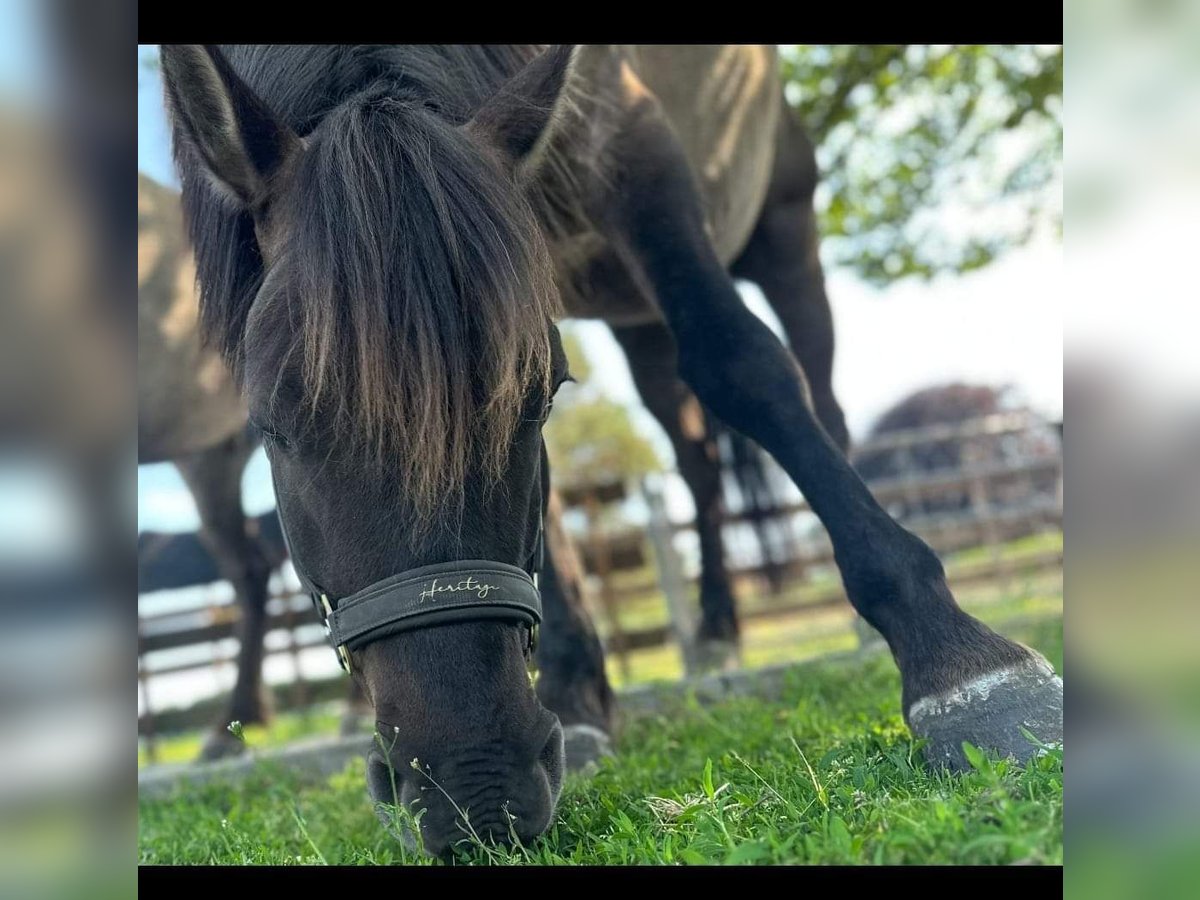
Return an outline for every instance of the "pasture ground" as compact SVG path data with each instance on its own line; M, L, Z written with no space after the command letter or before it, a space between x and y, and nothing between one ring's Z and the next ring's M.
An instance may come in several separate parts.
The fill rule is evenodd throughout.
M796 668L779 700L736 699L705 707L685 695L627 724L617 741L618 757L604 761L594 777L569 777L551 831L530 846L505 851L464 838L455 864L948 864L1062 864L1062 753L1052 749L1026 767L973 753L974 771L958 775L927 768L899 713L899 677L888 655L878 654L861 661L825 661ZM170 796L139 801L139 862L146 864L436 864L405 851L380 825L366 796L362 761L356 760L335 776L317 783L267 765L239 784L180 788ZM1062 671L1061 615L1004 628L1004 632L1042 651Z

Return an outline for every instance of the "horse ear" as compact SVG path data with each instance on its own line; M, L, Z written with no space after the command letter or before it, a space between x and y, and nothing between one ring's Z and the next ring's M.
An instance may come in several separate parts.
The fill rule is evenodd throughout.
M302 143L296 134L273 113L239 77L216 47L196 45L164 45L161 49L161 61L168 107L178 132L182 132L198 153L204 168L216 186L243 207L253 209L267 197L272 177L291 154L299 151Z
M552 124L562 105L566 85L579 48L575 45L555 45L544 51L515 75L480 109L466 126L468 130L497 147L516 166L525 167L534 161L552 130Z

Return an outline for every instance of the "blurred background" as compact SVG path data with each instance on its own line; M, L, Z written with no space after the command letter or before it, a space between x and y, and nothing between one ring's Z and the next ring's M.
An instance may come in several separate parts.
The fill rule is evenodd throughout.
M816 145L822 180L816 200L837 339L834 379L862 468L893 513L939 537L964 603L999 622L1062 616L1061 441L1065 394L1072 395L1072 596L1068 658L1067 888L1092 896L1185 895L1196 883L1200 645L1200 353L1194 255L1200 194L1200 13L1192 3L1071 0L1064 8L1070 66L1060 47L784 46L790 99ZM174 186L153 44L137 47L137 110L127 100L128 61L118 39L134 8L11 0L0 6L0 591L0 887L18 897L129 892L123 864L133 843L132 743L124 669L138 656L138 766L193 759L233 678L233 588L216 580L165 586L150 576L185 568L150 564L176 558L207 570L192 496L170 462L138 467L133 511L137 385L128 161L169 192ZM698 563L689 492L674 472L672 447L639 402L621 353L602 324L566 326L579 384L564 389L547 436L571 491L567 520L589 567L590 600L617 685L681 676L686 666L670 592L689 598ZM746 625L739 665L754 666L852 648L861 641L810 516L772 466L724 449L724 538ZM312 635L285 564L272 575L273 616L264 676L275 691L274 725L259 732L260 743L336 726L341 692L323 686L334 673L332 653ZM252 454L240 479L245 512L268 523L272 502L264 459ZM1071 83L1072 142L1064 158L1063 79ZM779 330L755 288L742 286L748 305ZM138 632L121 609L138 592ZM1071 196L1070 235L1064 254L1064 195ZM200 641L172 643L203 628Z

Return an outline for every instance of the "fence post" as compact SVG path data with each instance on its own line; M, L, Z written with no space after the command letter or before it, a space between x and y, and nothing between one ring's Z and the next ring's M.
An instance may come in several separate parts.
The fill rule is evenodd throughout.
M919 486L919 473L911 442L907 441L897 448L898 464L903 480L905 499L907 506L905 516L917 518L926 514L924 498Z
M273 596L280 598L284 604L285 616L284 626L288 635L288 648L293 672L292 701L295 707L305 716L309 712L310 700L308 685L303 672L300 657L300 649L296 634L298 625L293 601L294 595L283 590L282 585L278 591L273 592Z
M137 639L138 647L138 679L140 692L145 703L145 714L143 720L145 722L144 733L146 741L147 759L150 764L158 763L158 753L157 738L153 707L149 690L149 675L145 665L143 648L142 617L139 610Z
M652 490L644 480L642 490L649 512L648 531L658 564L660 584L666 599L673 633L680 647L683 660L685 676L691 677L699 671L695 642L695 626L688 592L683 578L679 559L673 544L673 533L661 490Z
M990 483L985 471L989 456L986 436L969 439L964 445L964 453L967 463L967 468L971 475L968 488L969 499L975 519L980 524L978 533L982 543L988 547L992 561L998 564L1002 556L1002 542L998 527L993 516L990 494Z
M611 581L611 555L608 534L603 529L600 504L594 491L588 491L585 500L585 508L588 521L588 539L600 584L600 598L610 629L610 645L616 653L623 681L627 685L632 678L629 657L629 643L622 624Z

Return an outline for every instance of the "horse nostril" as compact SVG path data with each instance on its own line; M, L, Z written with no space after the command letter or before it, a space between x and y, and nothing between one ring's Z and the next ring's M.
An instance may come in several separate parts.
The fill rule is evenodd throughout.
M389 834L410 849L415 849L415 841L413 836L399 818L398 810L402 806L404 786L399 775L392 770L381 752L373 748L367 755L366 764L366 775L368 795L372 800L377 817Z
M374 748L367 755L366 775L368 791L380 820L393 837L415 851L417 836L412 833L410 814L419 817L421 847L428 855L443 856L465 839L469 845L476 839L510 845L514 836L522 843L533 840L549 828L561 790L565 765L563 728L555 715L544 711L538 720L545 736L540 745L525 743L523 753L515 749L481 767L479 751L433 760L421 773L392 771L386 754ZM534 746L538 748L532 761L528 755ZM396 806L404 810L398 818ZM462 822L463 811L469 818Z
M556 803L561 789L565 760L564 732L561 723L555 715L551 730L543 747L539 754L538 762L544 769L549 783L552 799L552 806Z

